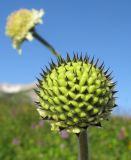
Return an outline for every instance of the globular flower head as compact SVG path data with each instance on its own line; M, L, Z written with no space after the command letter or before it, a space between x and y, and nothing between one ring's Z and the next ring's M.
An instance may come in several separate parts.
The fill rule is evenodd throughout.
M8 18L6 28L6 35L8 36L12 39L13 43L13 47L19 51L19 53L21 52L21 48L20 47L23 41L26 40L27 40L31 41L33 38L31 30L38 24L41 24L42 22L42 16L44 15L44 11L42 10L37 10L33 9L31 10L25 9L21 9L11 14Z
M85 129L90 126L101 126L101 121L108 119L111 111L116 106L114 94L117 92L114 89L115 83L112 82L111 74L108 74L108 70L104 71L104 64L98 66L98 60L94 64L94 57L91 61L86 55L83 59L82 56L74 55L74 59L70 59L69 55L67 55L67 59L65 60L62 58L58 60L58 65L53 62L50 65L50 69L48 69L42 73L42 80L38 79L39 82L37 92L39 99L37 103L39 105L38 109L37 109L43 119L49 120L51 124L53 130L66 130L70 132L79 133L83 129Z

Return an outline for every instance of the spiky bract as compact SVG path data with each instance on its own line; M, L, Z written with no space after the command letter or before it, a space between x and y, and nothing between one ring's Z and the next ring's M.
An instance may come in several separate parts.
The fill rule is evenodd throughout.
M82 56L78 57L78 55L74 55L74 58L71 60L68 54L66 60L62 59L58 60L58 64L53 64L55 63L50 64L50 68L43 72L41 81L38 79L39 83L37 92L39 99L38 106L38 111L43 119L50 120L52 128L52 130L60 130L65 129L70 132L79 133L81 129L86 128L92 125L95 126L101 126L101 121L108 118L109 115L112 110L112 108L116 106L115 104L114 89L115 83L112 82L111 74L107 74L108 70L104 72L104 64L97 66L98 60L94 64L94 57L91 61L86 55L83 59Z

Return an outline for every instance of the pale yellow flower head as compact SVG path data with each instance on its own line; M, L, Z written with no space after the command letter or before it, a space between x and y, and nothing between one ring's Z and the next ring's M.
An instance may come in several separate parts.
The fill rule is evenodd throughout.
M22 51L20 47L22 43L25 40L29 40L30 42L33 38L33 36L31 30L32 29L38 24L40 24L44 21L42 21L42 17L44 14L44 10L37 10L33 9L31 10L25 9L21 9L11 14L8 18L6 28L6 35L10 37L12 37L11 38L13 42L13 47L18 50L19 54Z

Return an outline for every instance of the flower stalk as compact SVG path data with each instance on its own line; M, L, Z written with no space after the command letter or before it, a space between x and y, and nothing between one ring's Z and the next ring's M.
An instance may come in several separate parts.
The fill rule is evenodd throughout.
M50 49L48 50L58 58L60 58L61 57L59 53L58 55L58 53L50 43L48 42L42 37L37 33L35 29L33 29L32 34L35 39L36 39L48 49Z
M89 160L89 156L88 145L88 141L87 130L82 130L78 135L77 133L78 137L79 149L79 156L78 160Z

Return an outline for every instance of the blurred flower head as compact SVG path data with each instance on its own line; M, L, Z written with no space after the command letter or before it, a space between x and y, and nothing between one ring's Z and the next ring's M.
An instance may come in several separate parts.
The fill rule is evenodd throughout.
M12 144L15 145L20 145L20 138L19 140L16 136L14 139L13 137Z
M37 24L41 24L42 22L42 17L44 14L44 10L37 10L33 9L31 10L25 9L21 9L13 13L9 16L7 20L6 31L6 35L8 36L12 39L13 43L13 48L17 49L20 54L21 52L21 45L23 42L23 41L27 40L31 41L33 38L32 32L31 31Z
M125 139L128 135L127 131L125 127L122 127L119 133L118 134L118 138L121 140Z
M31 127L33 129L37 128L37 126L34 122L33 124L32 122Z
M44 120L40 120L38 125L40 126L38 127L43 127L44 125Z
M69 137L69 133L67 131L63 130L62 132L61 130L61 137L64 139L68 139Z

